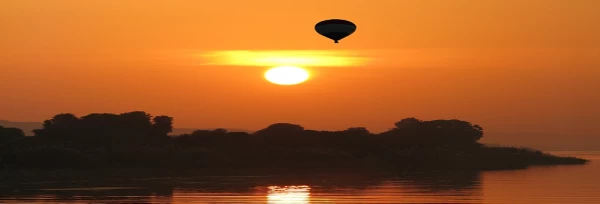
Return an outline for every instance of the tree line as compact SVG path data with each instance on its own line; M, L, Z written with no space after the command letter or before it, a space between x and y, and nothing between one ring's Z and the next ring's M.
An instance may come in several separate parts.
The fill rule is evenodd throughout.
M171 137L167 135L173 130L173 117L163 115L154 117L143 111L134 111L120 114L102 113L95 113L79 117L69 113L61 113L43 122L43 128L34 130L34 138L47 141L56 142L85 143L110 145L111 144L176 142L181 143L206 146L215 145L248 146L264 145L284 147L325 147L358 148L371 145L396 147L421 145L432 146L456 146L476 144L483 136L483 129L478 125L474 125L469 122L455 119L425 121L414 118L406 118L394 123L394 127L382 133L374 134L364 127L353 127L340 131L322 131L305 129L302 125L287 123L276 123L253 133L239 132L229 132L225 129L205 130L197 130L189 134L183 134ZM0 127L0 142L14 141L25 137L21 129Z
M105 143L109 144L114 143L149 142L155 142L166 138L168 133L172 131L173 118L168 116L159 116L153 117L149 114L143 111L135 111L120 114L100 113L94 113L82 117L78 117L73 114L68 113L64 113L56 115L50 119L43 122L43 128L34 130L34 136L41 139L66 142L93 143Z
M80 117L67 113L58 114L44 122L42 128L34 130L34 136L24 136L23 131L16 128L0 127L0 169L25 168L180 168L204 168L208 169L231 168L259 168L275 171L283 169L309 170L315 168L366 170L371 169L419 170L452 169L508 169L523 168L530 165L567 164L582 164L588 161L578 158L556 157L536 150L506 147L487 147L477 142L484 136L482 127L458 119L425 121L414 118L406 118L396 122L389 130L381 133L372 133L365 127L352 127L338 131L309 130L298 124L284 123L276 123L252 133L242 132L229 132L225 129L205 130L197 130L191 133L169 136L173 129L173 118L169 116L154 116L142 111L135 111L120 114L96 113Z

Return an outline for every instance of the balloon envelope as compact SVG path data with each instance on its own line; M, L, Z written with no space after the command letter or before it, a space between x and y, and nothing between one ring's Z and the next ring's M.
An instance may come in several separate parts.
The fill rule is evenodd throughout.
M320 22L315 25L315 29L319 34L331 39L336 43L340 40L350 35L355 32L357 28L355 24L349 21L340 19L331 19L329 20L325 20Z

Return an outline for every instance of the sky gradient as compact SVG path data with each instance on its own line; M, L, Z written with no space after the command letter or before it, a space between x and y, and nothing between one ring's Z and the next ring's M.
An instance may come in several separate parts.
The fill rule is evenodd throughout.
M338 130L354 126L364 126L375 132L385 131L401 118L414 117L426 120L458 118L482 125L486 133L484 140L492 143L515 144L531 146L600 149L600 90L600 0L480 0L434 0L420 1L386 0L370 1L308 0L292 3L276 0L165 1L137 0L91 1L69 0L2 0L0 4L0 119L15 121L43 121L58 113L69 112L81 116L96 112L117 113L140 110L156 115L165 114L174 117L176 127L259 129L276 122L298 123L310 129ZM262 76L269 67L290 64L306 68L313 76L305 83L294 86L279 86L267 82ZM314 32L314 24L328 18L344 18L358 25L357 32L336 44Z

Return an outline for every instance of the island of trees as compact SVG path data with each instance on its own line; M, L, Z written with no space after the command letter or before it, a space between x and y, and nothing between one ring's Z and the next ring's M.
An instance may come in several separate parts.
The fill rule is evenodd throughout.
M152 116L142 110L119 114L91 114L81 117L66 113L56 115L51 119L44 121L43 128L34 130L34 136L25 136L21 129L0 127L0 169L101 169L105 168L206 169L247 169L276 171L281 170L355 171L364 170L407 171L440 170L484 170L525 168L534 165L583 164L588 161L580 158L554 156L537 150L509 147L490 147L478 142L484 136L482 127L460 119L423 121L415 118L402 119L386 132L375 134L362 127L352 127L342 131L327 131L309 130L297 124L277 123L253 133L241 132L229 132L225 129L197 130L192 133L173 136L167 135L172 131L173 118L168 116Z

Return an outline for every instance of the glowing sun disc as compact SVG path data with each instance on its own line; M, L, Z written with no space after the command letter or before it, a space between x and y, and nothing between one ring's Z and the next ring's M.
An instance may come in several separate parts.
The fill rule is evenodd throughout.
M281 85L293 85L301 83L306 81L309 77L309 73L305 70L301 68L293 66L280 66L268 70L263 76L270 82Z

